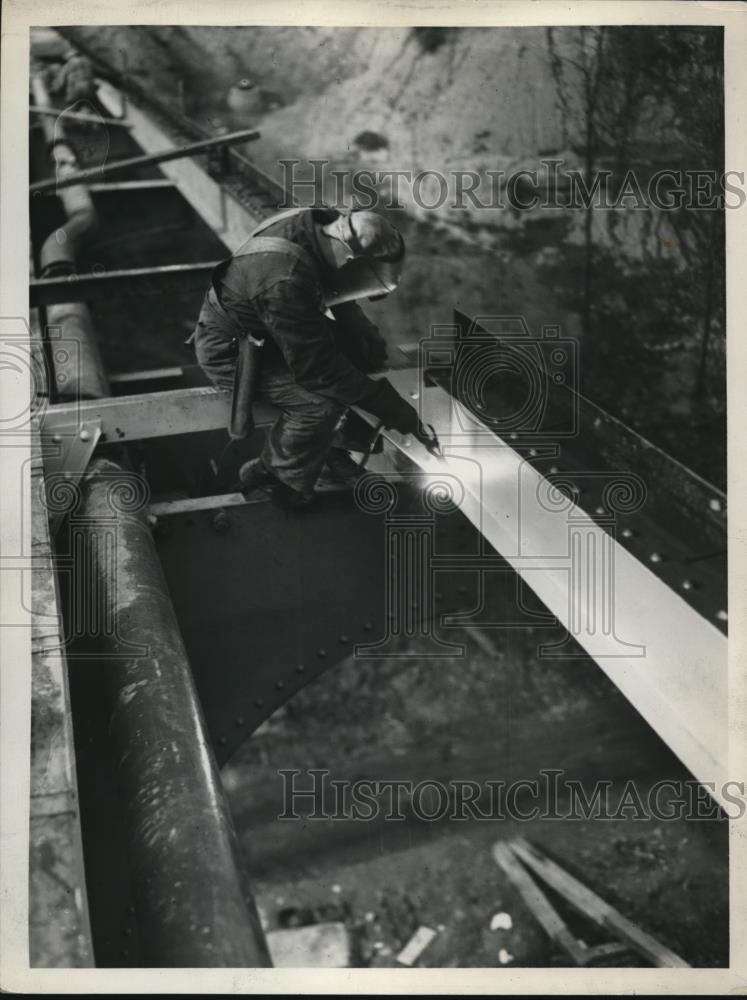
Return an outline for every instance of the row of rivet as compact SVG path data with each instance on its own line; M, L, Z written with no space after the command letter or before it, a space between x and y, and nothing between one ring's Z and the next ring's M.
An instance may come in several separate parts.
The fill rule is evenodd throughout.
M258 709L262 709L265 705L265 700L261 698L254 699L254 706ZM243 727L246 723L245 717L240 716L235 719L235 725L239 728ZM323 648L317 649L316 656L320 659L324 659L327 655L327 650ZM274 685L277 690L281 691L285 689L286 683L282 680L277 680ZM348 635L342 634L339 637L340 644L346 645L350 640ZM303 674L306 670L305 664L298 664L295 669L297 674ZM374 626L372 622L366 622L362 627L364 631L372 631ZM227 737L221 736L218 741L219 745L224 746L228 743Z

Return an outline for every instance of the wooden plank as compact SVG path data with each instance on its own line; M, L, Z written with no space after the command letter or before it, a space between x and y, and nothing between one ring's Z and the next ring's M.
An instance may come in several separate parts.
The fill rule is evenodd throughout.
M519 892L525 904L551 939L563 948L578 966L583 964L584 956L577 940L571 933L565 923L529 874L517 860L508 844L500 841L493 845L492 851L494 859Z
M554 862L540 853L522 837L510 842L511 849L521 860L555 890L563 895L573 907L601 927L611 931L647 958L657 967L670 968L690 968L689 964L679 956L642 930Z

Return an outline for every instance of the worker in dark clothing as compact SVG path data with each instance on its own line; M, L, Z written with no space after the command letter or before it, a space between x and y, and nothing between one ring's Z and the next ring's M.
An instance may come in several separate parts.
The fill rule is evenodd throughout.
M75 48L68 44L65 48L63 54L64 63L56 71L49 82L49 89L52 94L60 97L68 104L81 100L93 100L96 95L96 89L92 65L87 57L77 52Z
M267 435L261 456L243 465L239 471L240 486L246 495L255 488L271 490L275 499L289 507L305 507L311 502L320 475L350 486L357 469L347 453L333 447L336 431L347 408L354 404L379 418L386 427L417 436L422 430L416 410L384 379L373 380L367 374L383 366L386 356L385 340L353 300L387 293L395 288L404 255L403 237L382 217L366 210L343 214L331 209L295 209L281 214L260 226L233 256L216 267L193 337L198 361L214 386L233 389L232 437L244 437L249 429L252 398L264 399L280 407L281 414Z

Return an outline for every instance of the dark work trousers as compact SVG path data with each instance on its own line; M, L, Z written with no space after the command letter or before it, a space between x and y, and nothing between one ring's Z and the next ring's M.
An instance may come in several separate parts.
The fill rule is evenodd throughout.
M268 470L289 487L304 494L311 494L330 448L336 441L336 428L346 410L345 405L305 389L299 385L281 359L267 358L262 361L255 398L276 405L282 412L267 434L261 457ZM236 345L229 346L224 339L218 356L208 329L198 326L195 338L195 348L198 362L214 386L223 389L233 390Z

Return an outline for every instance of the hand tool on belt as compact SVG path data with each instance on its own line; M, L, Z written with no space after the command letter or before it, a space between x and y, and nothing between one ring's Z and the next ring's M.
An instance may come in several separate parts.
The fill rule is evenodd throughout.
M255 235L265 228L265 223L255 229L248 239L228 258L216 266L211 276L211 283L205 299L206 306L215 313L221 323L234 334L238 347L228 431L232 439L246 438L253 429L252 406L256 393L261 363L261 352L264 342L246 333L221 303L219 293L219 280L233 258L252 254L272 252L290 253L300 259L309 256L300 247L288 240L277 237L263 237Z

